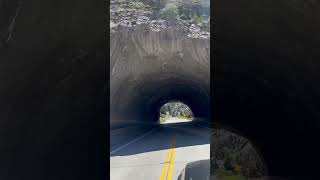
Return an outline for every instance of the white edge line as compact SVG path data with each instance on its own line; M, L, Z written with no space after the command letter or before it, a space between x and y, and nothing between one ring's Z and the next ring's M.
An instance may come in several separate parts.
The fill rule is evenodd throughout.
M124 145L119 147L116 149L110 152L110 155L114 153L127 146L134 142L138 141L140 139L146 136L156 129L158 128L154 128L145 134L139 137Z

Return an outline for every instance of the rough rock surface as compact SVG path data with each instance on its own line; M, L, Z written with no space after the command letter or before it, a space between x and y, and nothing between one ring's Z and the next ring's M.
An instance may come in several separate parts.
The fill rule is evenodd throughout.
M211 146L211 164L213 175L218 178L219 171L225 171L231 174L236 175L240 175L246 177L259 177L267 175L267 168L262 158L249 140L242 136L232 132L222 129L213 129L211 132L212 143ZM227 163L229 163L230 169L226 169Z
M111 144L123 142L130 136L133 128L140 129L136 132L141 132L146 131L159 123L159 111L161 106L171 100L176 100L186 103L192 110L197 118L209 120L210 67L210 43L208 34L203 35L193 26L195 33L190 33L191 24L187 21L182 21L178 20L174 22L158 18L159 11L165 4L148 1L129 0L125 1L111 0L110 19L110 27L111 31L110 40L110 126L113 133L122 128L122 133L121 137L111 135ZM192 35L188 38L188 33Z
M162 3L146 3L146 1L132 0L111 0L110 5L110 26L111 34L123 27L134 29L134 27L143 25L150 30L156 32L170 28L173 29L184 30L187 36L193 38L197 38L210 39L210 19L201 23L198 23L192 20L184 20L179 18L174 22L168 21L160 18L157 14L159 14L159 10L162 6ZM189 3L183 2L187 4Z
M138 26L139 30L133 31L125 28L117 32L111 36L110 46L110 82L110 98L111 116L116 116L121 115L123 119L135 119L139 121L128 121L138 123L147 120L143 124L154 123L159 119L155 116L160 115L157 111L164 103L171 98L185 102L193 111L195 115L204 118L208 117L210 82L210 41L206 39L196 39L185 37L184 34L172 29L168 29L158 32L151 31ZM112 126L121 123L119 117L115 117L110 119L115 121ZM125 120L123 123L128 124Z

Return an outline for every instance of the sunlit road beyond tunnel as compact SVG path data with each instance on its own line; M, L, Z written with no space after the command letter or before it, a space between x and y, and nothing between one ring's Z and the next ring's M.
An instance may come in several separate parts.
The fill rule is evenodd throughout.
M199 123L190 121L192 122L174 123L169 123L155 128L143 135L133 139L127 143L119 147L111 147L110 160L110 179L115 180L125 180L129 179L138 180L158 180L156 179L165 180L176 180L187 163L199 160L205 160L210 158L210 132L208 127L199 124Z

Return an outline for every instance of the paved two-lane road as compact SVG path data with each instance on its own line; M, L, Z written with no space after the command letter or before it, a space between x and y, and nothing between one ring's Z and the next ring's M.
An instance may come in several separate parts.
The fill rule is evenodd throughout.
M210 158L210 133L209 128L200 126L193 122L188 122L184 123L173 123L160 126L159 128L155 129L148 134L124 147L110 154L110 170L111 180L177 180L180 173L187 163L199 160L208 159Z

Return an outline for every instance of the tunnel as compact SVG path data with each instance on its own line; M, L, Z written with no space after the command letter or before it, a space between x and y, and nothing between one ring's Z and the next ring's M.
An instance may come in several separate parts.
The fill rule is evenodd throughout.
M194 114L194 119L203 122L210 122L210 41L207 39L199 39L187 38L183 32L172 29L156 32L141 27L134 30L122 29L112 34L110 41L110 134L111 146L120 144L137 135L149 130L155 126L159 125L159 114L161 106L170 101L179 101L184 103L190 107Z

